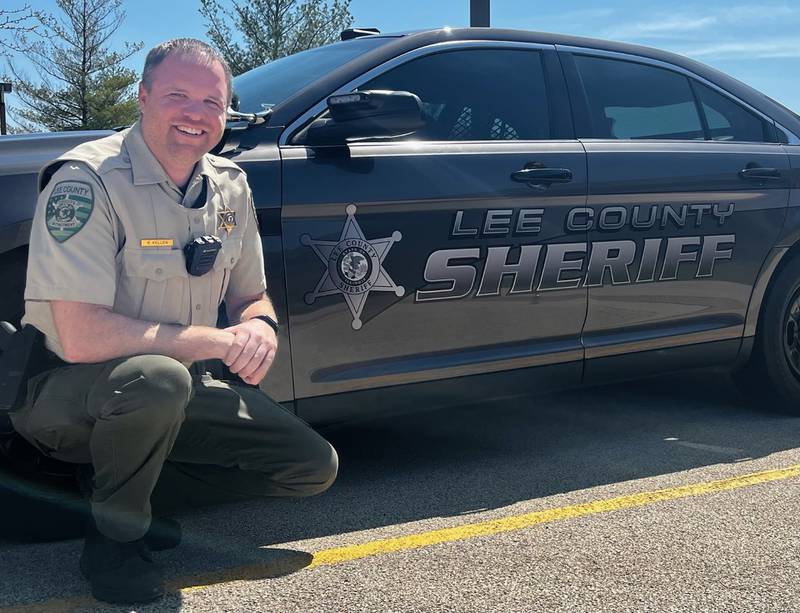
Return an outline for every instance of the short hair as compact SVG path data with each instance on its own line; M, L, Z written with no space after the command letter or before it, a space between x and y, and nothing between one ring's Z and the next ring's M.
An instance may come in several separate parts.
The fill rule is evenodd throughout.
M200 40L189 38L176 38L157 45L148 52L143 69L141 80L144 87L149 90L152 82L151 72L169 55L178 54L189 56L198 61L202 65L209 66L218 61L224 70L228 94L227 104L230 104L232 96L232 72L227 62L214 48Z

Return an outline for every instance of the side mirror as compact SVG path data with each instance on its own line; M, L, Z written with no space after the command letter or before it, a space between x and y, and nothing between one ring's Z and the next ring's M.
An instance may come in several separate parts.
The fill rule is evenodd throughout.
M425 125L421 101L417 95L404 91L370 90L330 96L327 101L329 116L317 119L299 134L295 142L299 144L316 145L343 145L352 140L370 138L388 138L402 136L412 133Z

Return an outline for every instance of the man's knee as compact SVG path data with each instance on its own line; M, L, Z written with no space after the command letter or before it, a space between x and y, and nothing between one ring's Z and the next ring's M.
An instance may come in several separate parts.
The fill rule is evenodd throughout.
M192 382L191 375L183 364L172 358L161 355L141 355L128 358L115 365L108 377L112 395L106 397L99 410L100 416L107 417L132 413L147 414L148 420L169 424L183 420L185 408L191 398L192 390Z
M292 483L287 483L295 492L296 496L309 496L318 494L328 489L336 479L338 472L338 454L331 444L321 438L323 444L318 445L314 453L309 455L305 460L298 464L298 470Z

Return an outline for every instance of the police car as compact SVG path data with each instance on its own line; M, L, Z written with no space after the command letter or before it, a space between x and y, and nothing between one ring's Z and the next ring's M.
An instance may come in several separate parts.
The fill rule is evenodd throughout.
M446 29L402 34L344 33L347 40L272 62L235 79L240 113L266 113L266 123L231 132L220 148L247 171L258 209L268 264L268 285L286 325L282 354L269 378L267 389L314 423L426 402L454 402L483 393L540 390L710 365L730 365L758 390L765 405L795 410L800 406L800 170L800 118L770 98L709 67L674 54L621 43L513 30Z
M728 365L759 392L762 404L797 411L800 397L800 117L763 94L707 66L674 54L627 44L551 34L487 28L442 29L396 34L348 29L339 42L275 61L235 78L236 112L215 152L231 158L247 172L257 210L267 264L268 289L282 323L281 351L263 387L313 424L421 405L433 406L502 393L538 391L710 365ZM0 141L0 265L7 288L0 319L18 320L21 312L25 251L35 200L38 167L78 143L106 132L8 137Z

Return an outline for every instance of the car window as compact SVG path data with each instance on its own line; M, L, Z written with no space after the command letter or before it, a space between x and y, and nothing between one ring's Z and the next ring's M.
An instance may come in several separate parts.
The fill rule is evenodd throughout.
M418 140L460 141L467 140L530 140L550 138L550 117L541 54L535 51L500 49L473 49L438 53L414 59L383 74L359 87L360 90L380 89L412 92L421 99L426 125L411 137Z
M275 60L240 75L233 79L233 89L239 101L239 111L246 113L260 112L277 105L284 101L317 79L337 69L355 58L392 41L392 38L371 36L347 41L342 41L304 51Z
M709 87L695 81L693 84L707 121L711 140L734 141L765 142L771 141L769 127L767 123L748 110L732 100Z
M703 140L705 136L693 94L687 78L677 73L657 67L622 60L576 55L575 60L585 92L593 129L592 138L639 139Z

